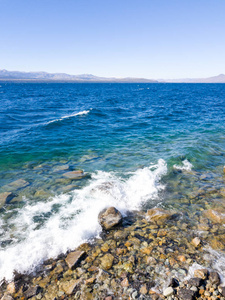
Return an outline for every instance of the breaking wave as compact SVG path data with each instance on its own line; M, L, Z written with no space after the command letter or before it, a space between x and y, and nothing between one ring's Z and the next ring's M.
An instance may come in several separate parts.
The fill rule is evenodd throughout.
M158 193L165 187L160 183L161 177L167 173L167 166L164 160L160 159L157 164L146 167L125 175L126 179L121 177L114 173L99 171L93 174L87 186L82 189L50 198L48 200L34 203L28 200L27 205L22 209L18 210L16 215L7 221L7 224L2 221L0 225L0 230L2 234L2 240L13 240L11 244L0 250L0 279L6 278L8 280L12 279L14 270L22 273L33 271L37 265L49 258L55 258L61 253L65 253L69 250L72 250L80 244L96 236L101 232L101 228L98 222L98 215L101 210L109 206L114 206L121 211L124 216L131 210L140 209L143 204L159 197ZM3 228L7 228L5 232L1 230Z

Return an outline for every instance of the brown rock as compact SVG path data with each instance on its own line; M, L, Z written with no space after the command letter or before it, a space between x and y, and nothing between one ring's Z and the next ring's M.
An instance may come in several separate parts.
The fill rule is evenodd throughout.
M127 232L120 230L116 232L115 231L114 238L114 239L119 240L125 240L127 238L128 234Z
M205 216L209 219L214 223L216 223L225 224L225 211L221 211L210 209L204 212Z
M210 227L209 228L208 224L202 223L200 224L198 224L198 230L203 231L208 231Z
M155 208L148 210L146 215L146 219L151 222L160 225L164 224L164 223L172 217L172 214L170 212L160 208Z
M114 258L111 254L107 253L109 254L105 254L101 259L101 264L103 269L107 270L111 268L113 263Z
M197 247L201 244L201 240L197 237L196 237L192 240L192 244L196 247Z
M80 279L76 280L72 280L63 282L61 285L62 290L68 295L70 295L74 293L76 289L76 288L79 284L80 283Z
M124 287L128 287L129 286L129 282L127 278L124 278L122 282L121 283L122 286Z
M113 300L113 297L112 296L108 296L104 299L107 300Z
M65 260L69 268L72 268L76 266L84 256L85 254L85 252L83 251L73 251L75 252L70 252L67 256Z
M186 259L184 255L180 255L179 254L178 259L180 262L185 262L186 260Z
M96 279L95 277L92 277L90 278L86 280L85 279L85 284L88 285L90 285L94 283Z
M221 188L220 190L220 194L224 197L225 197L225 188Z
M209 243L212 248L216 250L221 250L225 248L225 244L216 238L214 238L210 240Z
M88 270L90 272L98 272L99 270L99 268L95 266L91 266Z
M7 289L8 293L13 294L16 292L16 287L14 282L12 282L7 285Z
M63 176L70 179L78 179L82 178L84 173L83 172L82 170L75 170L77 171L72 171L64 173Z
M148 291L146 287L146 285L142 285L139 292L144 295L148 293Z
M3 300L13 300L13 298L9 295L5 294L7 295L5 295L0 299Z
M140 251L144 254L150 255L152 251L152 248L150 247L144 247L146 248L141 248Z
M204 280L207 279L208 275L208 270L206 269L198 269L194 271L194 277L200 278Z
M98 220L100 224L103 228L103 229L108 230L122 222L122 216L120 212L114 207L109 207L100 212L98 216Z
M101 248L102 251L104 252L108 252L109 248L109 245L106 243L105 242Z
M123 248L117 248L116 251L117 255L122 255L127 253L127 249Z

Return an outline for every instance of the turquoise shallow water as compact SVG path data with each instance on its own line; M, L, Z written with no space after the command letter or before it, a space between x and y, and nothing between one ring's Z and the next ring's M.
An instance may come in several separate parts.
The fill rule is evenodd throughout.
M19 262L8 261L9 273L5 272L7 268L2 262L2 269L9 278L13 268L24 270L40 262L47 257L56 255L74 247L79 243L98 233L99 229L95 217L100 209L111 204L117 205L126 215L126 210L143 209L159 205L190 213L189 222L193 222L195 214L213 204L219 206L224 202L222 194L210 193L210 189L221 190L224 186L223 167L225 163L224 155L225 151L225 84L106 84L12 83L0 82L0 126L1 130L0 149L0 192L13 192L14 198L2 205L0 213L1 217L1 250L3 255L6 251L12 251L12 256L34 245L34 255L23 268ZM78 238L73 241L64 242L65 247L60 246L60 238L65 237L68 227L72 222ZM93 220L85 230L81 229L79 216L90 217L89 212L96 208ZM63 173L81 169L86 173L81 179L68 179ZM27 186L9 185L17 179L26 180ZM44 250L48 240L51 250L48 255ZM204 190L206 195L203 200L199 190ZM21 258L27 260L25 251Z

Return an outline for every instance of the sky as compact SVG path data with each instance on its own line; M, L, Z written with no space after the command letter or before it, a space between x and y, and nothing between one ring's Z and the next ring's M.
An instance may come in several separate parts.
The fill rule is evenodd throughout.
M24 71L44 71L52 73L61 72L71 74L90 74L106 77L140 77L156 79L184 78L191 77L208 77L217 75L225 72L225 0L101 0L0 0L0 69Z

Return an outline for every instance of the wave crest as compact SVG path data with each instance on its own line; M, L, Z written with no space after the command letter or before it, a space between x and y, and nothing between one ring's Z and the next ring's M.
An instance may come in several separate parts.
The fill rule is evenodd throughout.
M85 115L89 113L92 109L88 110L86 110L76 113L75 113L61 117L62 118L52 120L46 123L49 124L56 122L61 121L62 121L62 120L71 118L76 116Z
M157 164L141 169L129 174L125 174L127 179L120 177L114 173L99 171L93 174L92 178L87 186L80 190L75 190L71 193L58 196L51 198L44 202L29 203L5 224L1 224L5 229L7 224L7 231L3 235L4 241L13 236L15 237L12 244L0 250L0 279L6 278L8 280L12 279L14 270L23 273L29 271L33 271L36 266L49 258L55 258L61 253L65 253L91 238L98 236L101 231L101 227L98 223L98 215L101 210L109 206L114 206L118 209L125 215L130 210L140 209L141 205L158 197L158 192L165 187L160 183L161 177L167 173L167 166L164 160L159 160Z

